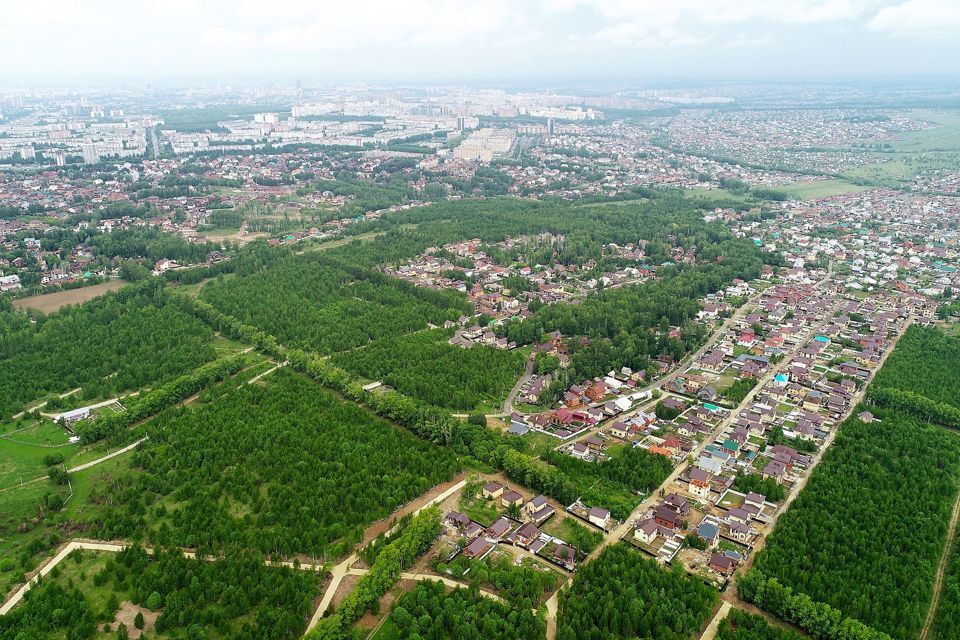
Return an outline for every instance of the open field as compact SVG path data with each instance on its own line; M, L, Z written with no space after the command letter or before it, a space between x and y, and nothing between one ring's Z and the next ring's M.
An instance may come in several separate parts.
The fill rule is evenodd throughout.
M21 298L13 301L13 307L20 309L29 308L46 314L54 312L67 305L75 305L83 303L108 292L118 290L129 283L121 279L116 279L90 286Z
M923 152L936 150L941 151L960 151L960 111L925 111L916 113L914 117L936 123L941 126L936 128L918 131L907 132L901 135L903 139L892 143L894 150L902 152Z
M242 246L260 238L266 238L270 235L265 232L251 232L236 230L217 229L209 231L198 233L197 238L204 241L220 242L229 241Z
M960 170L960 111L926 111L914 114L917 118L940 124L936 128L902 133L902 139L890 142L889 161L853 168L846 173L850 178L865 179L887 186L901 186L910 181L923 171L945 169Z
M831 179L812 182L783 185L774 187L776 191L782 192L797 199L807 199L818 198L847 193L857 193L868 189L869 187L854 184L843 179Z

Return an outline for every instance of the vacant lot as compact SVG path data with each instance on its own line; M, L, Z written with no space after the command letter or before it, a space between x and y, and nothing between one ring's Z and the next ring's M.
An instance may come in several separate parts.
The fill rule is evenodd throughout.
M111 291L115 291L128 284L125 280L118 279L86 287L27 297L13 301L13 306L19 309L28 308L36 310L42 313L52 313L67 305L75 305L80 304Z

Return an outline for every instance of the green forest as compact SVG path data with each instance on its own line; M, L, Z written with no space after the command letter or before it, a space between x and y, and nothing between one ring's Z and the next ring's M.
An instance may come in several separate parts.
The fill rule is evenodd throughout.
M12 640L58 638L81 640L97 637L106 624L113 623L121 601L129 601L146 611L160 612L149 632L150 637L258 640L281 640L301 637L311 610L312 600L319 588L319 579L314 573L279 567L267 567L256 554L232 551L214 562L186 558L178 549L149 556L142 547L133 546L110 557L106 554L75 551L34 589L28 593L24 603L0 619L0 640Z
M27 314L9 310L0 313L0 413L6 414L17 410L49 393L60 393L82 386L81 398L109 397L122 391L135 389L185 373L215 358L212 331L199 320L183 312L158 280L111 293L84 305L66 308L48 316Z
M960 376L956 375L960 367L960 338L949 335L935 328L912 325L899 341L896 348L872 381L871 388L893 388L900 391L909 391L926 397L936 402L947 404L960 409Z
M868 400L875 405L909 413L923 420L960 430L960 401L958 395L960 384L955 373L960 365L960 339L930 327L911 326L898 344L896 349L868 389Z
M647 493L662 483L672 470L672 463L663 456L652 454L641 448L626 447L608 460L597 463L586 462L552 449L543 456L544 460L562 471L570 480L577 495L589 506L600 506L609 510L615 519L625 520L642 499L634 491Z
M532 609L542 604L545 595L554 591L560 584L559 574L535 560L527 560L521 565L514 564L512 555L490 556L481 561L471 560L460 554L452 563L434 563L435 570L441 575L448 573L472 586L488 589L496 593L517 609Z
M470 312L464 296L456 292L442 292L419 288L377 272L337 261L326 252L289 257L277 261L264 270L211 281L201 290L201 298L223 311L272 334L283 344L325 354L361 347L376 339L401 335L427 328L427 323L440 324Z
M134 454L131 465L136 472L119 480L109 492L118 506L107 510L94 522L97 538L128 537L149 526L149 538L157 544L192 547L214 553L235 544L273 556L287 556L297 553L332 559L343 555L361 539L363 529L374 520L389 516L394 509L454 475L459 466L451 451L430 444L319 387L299 374L282 369L256 383L244 386L200 409L164 413L149 425L150 440Z
M447 594L445 586L439 582L419 582L413 590L403 596L394 607L387 621L374 637L375 640L524 640L543 638L545 631L545 624L528 609L514 609L465 589L457 589Z
M347 370L371 380L379 380L403 393L432 404L459 410L472 410L485 401L496 402L503 400L525 368L522 353L485 346L475 346L466 350L446 343L452 333L442 328L397 338L386 338L367 347L334 356L333 362Z
M955 538L950 554L944 577L940 598L931 629L929 637L935 640L950 640L955 637L960 626L960 546Z
M755 564L759 571L798 592L841 610L844 614L900 639L916 638L931 601L934 574L943 546L960 476L960 438L945 430L929 426L909 416L877 409L880 420L868 424L852 417L841 425L837 438L790 509L782 516Z
M721 623L716 636L717 640L803 640L805 637L794 631L787 629L770 625L764 618L747 613L739 609L733 608Z
M663 569L654 561L623 544L609 546L596 560L583 566L576 575L571 588L560 594L557 640L611 640L619 638L655 638L659 640L686 640L704 624L718 598L716 590L688 574L678 565L670 569Z

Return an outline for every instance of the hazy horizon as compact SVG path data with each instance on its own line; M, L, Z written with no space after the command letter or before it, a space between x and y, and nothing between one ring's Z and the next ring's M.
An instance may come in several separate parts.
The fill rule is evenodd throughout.
M727 0L705 3L694 0L537 0L439 3L422 0L387 3L371 0L343 3L278 0L269 3L178 0L151 3L114 1L25 3L1 0L0 54L7 63L1 84L212 81L235 82L302 78L306 81L549 83L681 78L706 82L745 80L833 81L956 76L960 42L950 37L960 29L960 3L943 0Z

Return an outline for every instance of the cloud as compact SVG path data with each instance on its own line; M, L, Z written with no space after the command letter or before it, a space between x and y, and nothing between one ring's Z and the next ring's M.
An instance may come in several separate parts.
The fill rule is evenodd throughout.
M201 44L207 47L228 50L251 50L256 48L259 44L259 39L255 33L243 31L236 31L222 27L216 27L202 32L199 39Z
M722 46L729 48L752 47L766 46L772 43L773 39L769 34L761 36L752 36L744 34L739 34L724 41Z
M960 4L955 0L907 0L896 5L883 8L868 22L867 26L870 30L884 32L900 37L955 37L960 28Z
M599 18L603 24L590 35L575 32L569 38L570 42L595 46L601 44L631 48L692 46L721 41L728 47L757 46L769 43L771 29L843 23L849 23L863 16L881 0L542 0L543 12L554 15L570 14L576 11L585 11ZM737 25L754 29L758 34L743 35L729 31Z
M3 78L81 77L85 74L209 74L210 78L229 73L256 75L309 74L407 79L433 76L494 78L545 73L585 77L606 73L636 73L651 69L663 74L697 74L714 66L732 74L767 73L874 72L956 72L954 60L960 58L960 45L948 37L960 31L960 0L266 0L46 0L42 2L0 0L0 60L6 61ZM914 41L924 36L932 36L918 48ZM795 49L805 44L802 57Z

